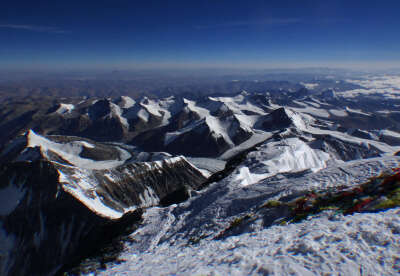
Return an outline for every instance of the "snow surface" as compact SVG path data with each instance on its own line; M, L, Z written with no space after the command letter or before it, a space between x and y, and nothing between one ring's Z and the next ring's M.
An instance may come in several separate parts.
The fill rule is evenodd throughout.
M111 114L114 114L118 118L121 123L122 124L127 128L129 128L129 124L126 118L122 116L123 111L122 110L119 106L113 103L110 103L111 112L110 112L110 116L112 116Z
M249 95L245 92L243 92L234 97L208 97L211 101L224 103L225 105L226 106L236 114L243 114L243 111L249 111L257 113L261 115L265 115L266 114L264 110L248 101L246 97Z
M285 108L285 111L289 117L292 121L295 127L299 129L299 130L303 130L307 129L307 125L303 117L298 113L291 110L292 109Z
M400 133L393 131L385 129L386 130L381 130L379 131L380 135L389 136L397 138L400 138Z
M319 86L319 84L317 83L306 83L300 82L301 86L302 85L306 88L310 90L312 90Z
M371 116L371 114L361 111L363 110L357 109L352 109L348 107L346 107L346 111L352 113L354 113L367 116Z
M76 107L72 104L68 104L60 103L60 107L55 111L55 113L62 114L67 114L72 112L72 110Z
M298 101L293 101L293 103L303 106L302 108L294 107L290 106L292 107L289 108L297 112L309 114L313 116L325 118L329 118L330 116L330 115L327 110L319 108L316 108L305 103Z
M148 122L149 120L149 116L150 116L149 112L145 109L140 109L137 114L138 117L145 122Z
M134 100L128 96L121 96L122 102L121 107L125 109L127 109L132 107L136 104L135 100Z
M346 133L343 133L338 131L321 129L310 126L309 126L307 130L307 132L314 134L319 134L330 135L335 138L336 138L345 142L354 143L360 145L366 145L367 147L371 145L375 147L385 154L388 155L392 155L398 151L400 150L400 146L390 146L387 144L382 142L366 139L355 137Z
M289 172L297 172L309 169L315 172L325 167L326 167L326 161L330 159L330 155L320 150L310 148L305 142L297 138L289 138L281 141L265 143L256 151L249 153L247 158L252 161L247 162L239 167L235 181L239 181L242 186L250 185L258 182L263 179L270 177L278 173Z
M91 171L77 168L75 168L73 175L69 175L64 173L60 170L58 170L59 174L59 181L63 186L64 190L72 195L86 206L95 213L101 216L106 217L112 219L117 219L121 217L127 212L134 210L138 207L134 206L130 206L130 207L117 210L104 203L100 197L95 190L98 185L98 182Z
M95 213L106 218L115 219L121 218L126 212L133 211L139 207L135 205L131 206L120 205L120 201L110 205L119 206L120 207L112 207L104 201L101 195L97 194L96 190L99 185L99 181L95 175L98 170L87 169L58 164L59 181L62 185L63 190L69 193ZM160 161L148 162L143 162L149 170L157 171L162 170L164 166L164 162L170 166L175 163L181 161L182 159L188 162L190 166L202 173L206 177L210 176L208 172L203 172L193 165L182 156L177 156ZM144 191L138 195L141 202L140 207L150 207L158 204L160 200L154 190L150 187L146 187ZM112 169L108 168L101 171L107 179L117 184L118 176L114 175ZM123 173L128 176L132 175L133 171L125 167ZM112 200L110 197L108 200Z
M117 146L114 148L120 152L119 160L113 160L95 161L91 159L84 158L79 155L82 151L83 147L92 148L95 146L84 141L75 141L67 143L57 143L37 134L33 130L29 130L27 136L28 143L27 146L29 148L39 147L43 155L46 156L48 151L52 151L68 162L75 166L82 168L91 169L103 169L112 168L123 164L127 160L131 157L131 154L125 150Z
M321 170L317 172L290 178L268 179L247 187L237 187L232 181L234 175L210 186L184 203L163 208L156 207L147 209L140 227L129 236L136 241L126 245L120 257L126 262L110 265L99 275L324 275L394 275L400 273L400 208L377 213L367 213L344 216L325 212L299 223L282 226L264 227L262 217L240 232L220 240L214 239L218 234L229 226L234 219L243 215L267 201L316 188L324 188L344 185L351 186L366 181L368 177L377 175L386 169L399 166L400 157L386 157L344 163Z
M340 117L344 117L348 116L347 112L344 110L334 109L330 109L329 112L334 115Z
M271 138L272 134L271 133L259 132L257 131L248 139L242 143L237 146L230 149L223 153L219 158L223 160L227 160L233 157L243 151L249 149L258 144L270 138Z
M326 213L317 218L297 224L293 224L286 226L276 226L256 232L231 237L225 240L219 241L211 240L196 246L171 246L167 244L162 244L155 250L125 254L121 258L128 260L124 264L112 268L100 274L109 275L228 275L393 275L400 273L400 215L400 208L376 214L358 214L345 217L341 216L331 217Z
M156 116L161 117L162 117L161 109L159 105L158 101L152 100L146 97L140 103L140 105L144 106L148 112Z
M220 121L219 119L211 115L209 110L205 108L198 106L197 106L196 102L190 100L184 99L184 103L187 105L187 109L197 114L200 118L205 120L205 122L208 126L209 127L212 134L215 138L223 137L223 138L231 147L235 146L228 134L228 129L230 125L229 122Z
M225 168L226 162L221 160L210 158L192 157L188 157L187 160L197 168L200 169L205 170L211 173L215 173L219 171L221 171Z
M175 99L172 95L171 97L155 100L145 97L136 105L130 107L126 109L128 111L124 114L128 118L134 118L138 117L139 118L146 123L149 122L151 116L156 116L154 117L162 118L162 123L158 126L163 126L168 124L172 116L178 112L178 108L179 104L177 104Z

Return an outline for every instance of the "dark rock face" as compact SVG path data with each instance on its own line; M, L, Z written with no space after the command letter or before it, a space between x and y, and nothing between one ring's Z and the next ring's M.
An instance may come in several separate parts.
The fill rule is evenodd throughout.
M87 190L81 195L85 200L70 192L70 188L80 182L75 173L76 168L42 160L30 162L17 162L0 165L0 193L1 199L0 234L0 244L7 245L7 254L0 256L0 275L53 275L64 265L73 261L79 256L120 231L128 224L132 225L140 219L141 207L153 206L159 204L160 200L164 202L175 203L170 195L189 189L199 189L206 179L200 172L183 159L178 158L173 161L160 161L156 163L134 163L107 170L91 170L86 174L80 170L80 177L91 183L96 183L92 190ZM98 198L105 207L120 213L120 217L109 217L106 211L94 210L87 202L94 198ZM69 183L60 182L60 172L77 181ZM14 194L14 198L7 201L4 197L9 197ZM109 175L108 179L105 174Z
M165 128L161 128L144 133L134 138L131 143L140 147L146 151L165 151L172 154L203 157L216 157L218 156L230 148L229 144L222 136L218 136L214 134L204 119L197 122L197 125L190 130L181 134L166 145L164 143L166 130ZM240 142L245 140L253 134L245 131L235 124L233 120L231 124L231 129L235 132L231 139L235 142Z
M292 125L293 122L287 113L285 108L279 108L264 116L260 118L256 124L256 128L258 128L267 131L272 131L286 128Z
M202 124L197 127L192 131L185 133L170 143L165 147L166 151L175 154L181 154L191 156L207 156L214 157L218 156L228 149L229 149L228 143L221 137L215 137L211 132L207 124Z
M103 99L104 100L100 100L95 103L88 108L88 114L90 119L95 120L96 120L103 117L109 113L111 112L110 104L111 104L109 100Z
M294 92L288 95L292 96L290 97L298 98L305 97L311 94L309 90L306 88L300 88L300 89L295 92Z
M372 140L373 138L371 134L369 132L360 130L358 129L353 130L355 131L350 131L352 136L358 137L364 139L368 139Z
M69 194L60 189L57 170L49 162L41 161L30 164L25 162L2 166L0 176L1 183L6 187L10 186L25 192L15 209L9 214L2 216L3 229L14 244L7 255L2 257L0 266L2 275L43 275L54 274L59 267L76 253L76 249L81 245L91 231L97 227L106 224L107 220L94 214Z

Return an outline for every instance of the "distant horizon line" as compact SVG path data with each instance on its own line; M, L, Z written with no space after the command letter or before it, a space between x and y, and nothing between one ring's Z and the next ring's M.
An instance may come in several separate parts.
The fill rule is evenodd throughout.
M0 68L0 74L10 74L14 73L23 74L46 74L75 73L101 73L99 74L118 72L165 72L169 71L182 72L200 72L210 70L212 71L243 72L281 71L331 70L337 70L354 72L371 71L400 71L400 61L394 61L390 62L384 61L351 61L339 62L320 62L322 63L305 62L257 63L197 63L193 62L189 63L159 63L121 64L89 64L91 63L83 64L36 64L32 63L20 64L3 64Z

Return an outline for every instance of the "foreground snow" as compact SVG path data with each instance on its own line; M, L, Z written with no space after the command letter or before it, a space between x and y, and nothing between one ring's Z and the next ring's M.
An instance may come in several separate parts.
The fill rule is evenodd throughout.
M273 275L320 275L325 273L336 275L392 275L400 273L400 208L377 213L366 213L347 216L331 213L327 211L300 223L281 226L267 226L273 223L265 213L259 213L259 207L268 200L296 196L307 190L345 185L350 186L365 182L370 176L375 176L390 168L398 167L400 162L399 157L384 157L336 164L317 172L297 175L277 175L249 186L243 187L235 179L237 173L233 173L222 181L215 183L186 202L166 208L151 208L146 210L143 221L138 230L130 235L134 242L126 245L120 257L124 262L118 265L111 265L101 274L106 275ZM236 219L250 214L255 219L249 224L241 225L236 232L219 239L221 233Z
M350 216L333 216L325 213L316 218L301 223L284 226L276 226L256 232L231 237L221 241L207 241L195 246L182 244L175 247L164 243L155 249L144 252L127 252L121 256L127 262L107 270L103 275L244 275L248 274L257 275L327 275L392 275L400 273L400 208L373 214L358 214Z

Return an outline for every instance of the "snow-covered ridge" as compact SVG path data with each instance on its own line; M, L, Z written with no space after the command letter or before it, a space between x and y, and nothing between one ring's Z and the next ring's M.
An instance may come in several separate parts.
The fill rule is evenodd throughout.
M297 138L289 138L278 142L269 142L259 147L257 151L249 153L248 158L252 162L247 162L238 168L236 177L234 181L238 181L242 187L253 184L279 173L304 171L308 169L315 172L326 167L326 163L331 157L329 154L320 150L311 148L304 142Z
M64 165L56 164L59 175L59 181L62 185L63 189L87 206L90 210L99 215L111 219L118 219L128 212L145 207L156 206L164 196L166 196L165 192L159 192L165 189L177 189L188 185L192 185L194 190L198 184L198 180L203 181L209 176L194 166L182 156L178 156L160 161L127 164L118 168L111 168L99 170L92 170ZM108 192L109 190L124 194L128 201L117 198ZM180 175L193 175L193 184L184 182ZM119 183L130 183L130 186L125 187ZM130 194L133 199L128 199ZM137 202L133 198L138 198Z
M113 103L110 103L111 111L109 116L112 117L112 113L113 114L118 118L122 125L123 125L127 128L129 128L129 124L126 118L122 116L123 112L122 109L117 105Z
M49 153L56 153L60 157L66 161L73 165L81 168L92 169L103 169L116 167L123 164L127 160L131 157L131 154L125 150L119 147L114 148L119 152L119 156L117 159L113 160L96 161L91 159L81 157L80 155L83 149L86 148L92 149L96 146L84 141L75 141L64 143L58 143L50 140L40 135L36 134L33 130L29 130L26 135L27 137L27 149L22 152L18 160L22 160L26 157L25 153L29 153L28 148L33 148L38 147L43 155L51 160Z
M127 96L121 96L121 105L120 103L121 108L127 109L133 107L136 103L136 101L131 98Z
M150 186L140 186L135 196L141 200L133 205L127 205L111 197L104 201L105 194L99 194L98 189L104 185L109 185L111 190L117 188L121 180L128 181L132 181L140 175L145 178L147 173L149 178L153 175L163 176L165 170L170 170L169 174L173 174L174 168L179 163L177 169L186 170L197 175L198 178L206 179L210 174L198 169L194 166L182 156L169 158L161 161L147 162L142 162L130 164L125 162L132 156L129 152L121 147L108 145L118 153L118 158L114 160L102 160L98 161L82 157L80 155L84 149L96 150L96 145L85 141L73 140L73 141L61 143L53 141L30 130L26 134L26 147L17 158L16 161L35 161L34 157L30 152L35 149L39 149L43 157L54 164L58 168L59 176L59 180L64 190L72 195L84 204L95 213L108 218L115 219L119 218L127 212L134 210L138 207L145 207L157 205L160 200L159 196L152 188L162 183L154 183ZM53 159L55 154L62 160ZM186 171L178 172L177 170L176 174L182 173L184 175ZM176 185L181 185L181 183L176 183Z
M299 131L309 132L309 126L325 129L334 128L340 132L345 132L350 128L359 125L361 130L369 130L381 127L382 116L392 117L395 121L397 116L393 112L379 113L369 110L368 103L358 104L335 94L345 92L329 88L325 91L322 85L311 92L304 88L297 91L264 92L258 93L244 91L238 94L230 96L207 96L187 99L178 95L165 98L145 97L135 100L126 96L122 96L115 99L110 98L97 100L87 99L82 103L75 105L73 111L66 116L62 116L69 126L65 129L61 126L62 133L70 133L75 136L84 136L95 140L110 141L117 139L121 143L131 143L136 146L143 147L145 151L160 151L199 157L221 157L226 151L236 152L240 149L239 145L247 141L255 140L254 136L273 134L274 132L288 127L295 128ZM287 117L291 122L290 126L277 123L262 126L262 120L281 108L285 111L283 117ZM194 147L177 146L183 141L187 144L198 144L198 133L206 137L200 147L211 148L209 152L201 154L201 149ZM396 131L398 127L393 127L388 123L385 127ZM58 129L49 129L49 133L57 133ZM108 133L105 128L114 129ZM394 146L397 141L390 141ZM54 113L53 117L62 114ZM348 83L347 87L354 87ZM152 149L153 144L156 148Z
M48 129L38 126L45 133L72 133L71 136L43 136L29 130L26 135L26 144L14 161L34 161L10 164L22 168L15 176L21 175L18 184L22 185L25 168L35 178L39 167L51 172L51 177L44 187L53 187L51 196L43 198L40 189L28 190L20 186L0 190L0 195L10 194L2 215L9 215L23 206L48 206L38 203L37 199L68 200L81 207L97 219L114 222L140 208L145 209L144 221L132 235L136 242L125 246L123 257L126 263L109 267L104 273L115 273L139 275L154 274L156 261L159 274L211 273L216 271L225 274L271 274L282 275L286 273L317 274L322 270L331 273L351 274L353 262L367 259L372 264L361 267L371 274L393 274L395 262L391 258L398 250L395 226L378 214L369 214L349 227L347 217L339 217L324 213L309 221L296 225L270 227L286 215L259 211L265 202L277 200L288 201L312 190L354 185L389 168L399 166L400 160L392 155L399 150L400 135L395 120L397 115L390 111L382 116L392 117L391 125L380 128L385 119L366 106L347 101L343 105L336 91L319 95L323 88L317 87L312 93L304 89L296 96L291 96L292 91L274 91L262 94L242 93L236 96L210 97L185 99L177 97L158 99L143 98L136 101L122 97L118 100L104 99L95 103L90 100L77 104L67 117L54 112L49 115L53 121L72 123L83 127L82 133L63 125ZM85 219L74 229L77 218L73 213L73 219L67 219L56 229L60 234L57 238L65 252L69 242L81 231L86 231ZM47 207L29 217L36 219L38 228L45 229ZM367 230L368 220L377 220L376 230L390 232L379 245L382 235ZM107 126L101 130L121 132L120 141L97 135L102 126ZM153 206L172 204L166 196L179 194L187 201L164 208ZM33 240L36 245L46 240L45 231L37 231L24 240ZM12 156L23 143L17 143L5 148L5 155ZM211 173L214 182L201 191L197 190ZM141 135L148 141L149 149L142 148L135 138ZM223 232L236 222L240 226L231 233ZM356 258L347 251L354 248L363 253ZM194 155L192 149L197 148L199 154L208 150L207 155ZM178 156L185 145L187 158ZM37 190L40 197L32 197L32 190ZM362 242L354 233L363 233ZM384 264L375 261L379 257L384 260ZM378 126L366 124L375 120ZM0 229L0 240L4 236ZM91 139L77 137L81 135Z
M30 130L26 135L27 143L26 147L16 161L25 160L29 160L32 156L29 152L30 149L38 148L43 156L55 165L59 174L59 181L62 185L63 190L69 193L95 213L101 216L112 219L117 219L128 212L132 211L139 207L145 207L157 205L160 200L160 196L165 196L165 194L152 190L163 183L174 182L167 176L163 176L166 172L170 175L177 174L176 179L180 179L179 174L184 175L188 173L204 181L210 174L199 169L194 166L182 156L168 158L162 161L129 163L125 163L132 155L123 148L116 145L112 146L119 155L118 159L98 161L79 156L84 148L89 149L96 150L96 145L85 141L74 141L63 143L55 142ZM123 193L132 193L133 198L138 198L137 203L133 200L131 204L124 203L119 199L109 195L108 190L125 189L120 186L121 181L126 182L132 182L133 186ZM57 159L53 160L52 154L56 154L63 160L59 161ZM149 181L148 185L144 183L140 184L140 178L144 181ZM183 185L179 181L173 185ZM108 186L107 192L103 191L105 186ZM155 180L150 180L155 176ZM162 178L164 182L157 183L162 180ZM162 190L166 188L159 187Z
M85 205L93 212L103 217L111 219L117 219L127 213L139 207L147 207L157 205L166 194L166 189L172 191L186 185L191 186L192 184L185 184L187 175L193 177L193 189L196 189L197 185L208 177L210 173L195 167L184 156L170 157L163 160L148 162L126 162L133 156L123 146L104 144L79 140L75 137L59 137L51 139L37 134L31 130L25 134L26 142L25 148L15 157L13 161L27 161L31 162L44 159L57 168L59 176L58 180L63 190L70 194ZM103 154L102 150L109 154L112 149L116 159L108 160L96 160L81 156L84 150L91 152L97 159ZM108 191L123 189L118 193L125 194L128 199L131 192L131 199L125 202L126 199L117 198ZM18 191L18 199L25 194L20 192L20 188L10 187L6 192L13 196L13 191ZM127 189L120 183L131 183ZM65 142L56 142L58 138Z
M76 107L72 104L70 104L60 103L60 104L59 108L55 111L55 113L62 114L67 114L72 112L72 110Z

